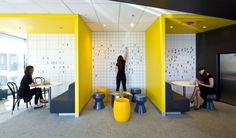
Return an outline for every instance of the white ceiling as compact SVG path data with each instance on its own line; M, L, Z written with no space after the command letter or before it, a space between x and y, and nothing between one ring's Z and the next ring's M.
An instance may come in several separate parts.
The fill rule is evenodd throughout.
M80 14L83 19L92 31L145 31L153 22L160 14L169 14L167 13L176 14L183 14L183 12L180 12L149 7L117 2L106 0L0 0L0 13L64 13L69 14L73 13ZM134 26L132 27L130 26L131 22Z

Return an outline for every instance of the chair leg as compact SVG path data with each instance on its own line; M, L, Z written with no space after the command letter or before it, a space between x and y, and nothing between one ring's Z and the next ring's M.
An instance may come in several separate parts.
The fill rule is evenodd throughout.
M30 107L32 107L31 102L32 101L29 101Z
M46 99L46 92L45 90L44 95L45 101Z
M26 102L26 106L28 113L29 111L28 106L28 102Z
M17 103L17 110L19 110L20 100L19 98L19 101Z
M13 105L11 114L13 115L13 112L17 103L18 103L18 98L15 102L15 100L13 100Z

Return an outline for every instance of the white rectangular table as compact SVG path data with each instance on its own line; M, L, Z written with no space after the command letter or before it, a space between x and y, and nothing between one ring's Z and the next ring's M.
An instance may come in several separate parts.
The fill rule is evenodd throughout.
M45 88L49 90L48 93L48 98L49 96L48 101L50 104L51 100L51 88L57 86L63 85L63 82L49 82L51 83L47 85L43 85L35 86L38 88ZM31 88L35 88L35 87L31 87Z
M177 86L179 86L183 87L183 96L186 96L186 87L190 87L194 88L195 86L192 81L172 81L171 83Z

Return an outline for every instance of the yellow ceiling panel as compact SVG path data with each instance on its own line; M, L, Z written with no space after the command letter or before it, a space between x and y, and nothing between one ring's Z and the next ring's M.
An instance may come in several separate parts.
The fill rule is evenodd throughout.
M0 32L3 32L18 36L23 34L36 33L74 33L74 22L75 16L72 14L0 14Z
M203 32L219 28L231 25L236 24L236 21L220 18L205 16L201 15L189 14L184 14L180 15L174 14L170 15L169 13L169 15L165 15L166 21L166 33L169 34L181 34L198 33Z

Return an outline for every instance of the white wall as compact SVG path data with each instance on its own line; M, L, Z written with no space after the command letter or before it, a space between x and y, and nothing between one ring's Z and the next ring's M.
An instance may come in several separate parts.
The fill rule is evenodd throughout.
M193 81L197 78L195 77L196 71L196 35L194 34L167 34L166 37L166 81L183 80L193 80ZM182 93L182 88L176 87L171 87L176 91ZM193 90L192 88L189 88L185 91L187 91L186 95L191 95L191 94Z
M31 34L29 35L28 36L28 65L33 65L35 70L33 76L34 77L41 76L45 78L46 80L56 82L63 82L63 86L53 88L54 90L52 91L55 96L57 94L55 93L60 93L65 91L68 89L68 85L72 82L73 82L75 77L74 76L75 68L74 63L74 35L72 34Z
M93 32L93 49L92 53L93 65L93 89L94 89L100 86L104 86L108 87L110 91L114 91L116 88L116 69L117 57L124 52L125 47L128 47L128 59L126 63L127 90L133 87L137 87L143 89L145 88L145 32ZM119 89L122 90L122 84Z

